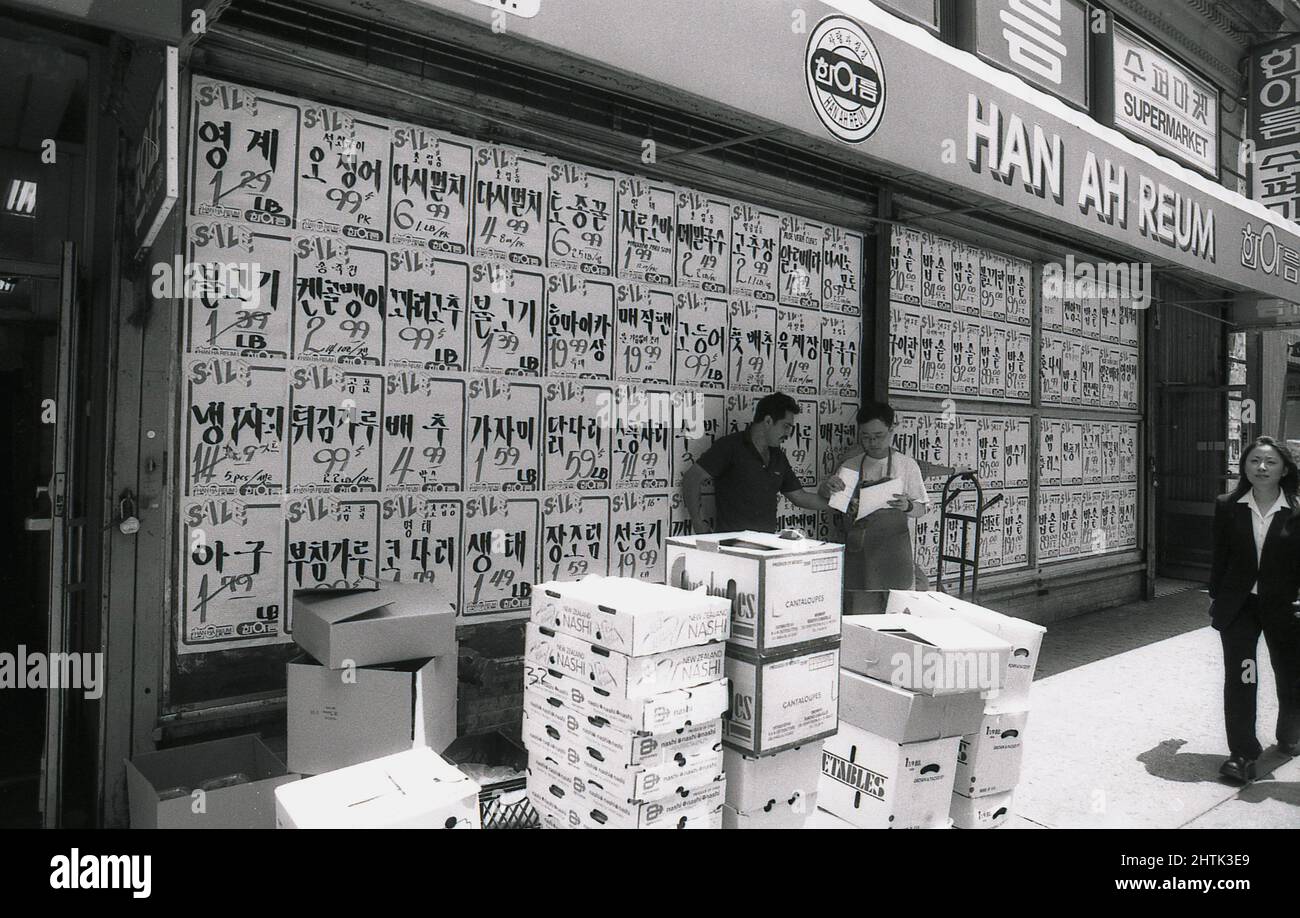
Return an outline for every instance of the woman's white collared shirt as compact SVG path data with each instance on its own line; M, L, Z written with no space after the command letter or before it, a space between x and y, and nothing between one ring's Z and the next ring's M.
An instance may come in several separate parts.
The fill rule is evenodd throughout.
M1255 545L1257 552L1257 566L1262 560L1262 553L1273 516L1282 509L1288 506L1284 493L1280 491L1277 498L1267 511L1262 511L1255 500L1253 489L1245 494L1238 502L1248 505L1252 512L1252 519ZM1258 596L1258 580L1252 587L1251 593Z

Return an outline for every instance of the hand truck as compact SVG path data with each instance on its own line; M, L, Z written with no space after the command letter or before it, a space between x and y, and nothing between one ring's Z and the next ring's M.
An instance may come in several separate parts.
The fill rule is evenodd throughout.
M977 474L973 471L959 471L949 476L945 482L940 503L938 565L936 590L946 592L944 580L944 561L955 562L958 568L958 597L965 598L967 569L971 569L971 582L970 599L974 600L977 592L981 536L981 520L987 510L1002 500L1003 494L998 494L986 502ZM976 509L974 515L950 510L949 504L971 489L960 486L968 481L973 485L976 497ZM960 555L947 554L947 524L949 520L961 522ZM967 557L970 546L969 530L972 523L976 525L973 543L973 557ZM958 482L959 486L954 490L953 483Z

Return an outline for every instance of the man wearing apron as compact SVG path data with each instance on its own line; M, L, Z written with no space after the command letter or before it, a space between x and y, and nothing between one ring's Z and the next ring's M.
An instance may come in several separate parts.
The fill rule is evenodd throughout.
M915 521L929 513L930 501L918 463L891 447L895 418L892 407L882 403L868 402L859 411L857 417L859 442L864 452L852 454L842 462L840 474L855 477L854 494L843 520L846 531L844 590L848 591L913 589L916 581L913 547ZM898 488L887 505L858 520L858 495L864 490L887 481L894 481ZM836 480L826 488L831 493L843 489L841 482Z

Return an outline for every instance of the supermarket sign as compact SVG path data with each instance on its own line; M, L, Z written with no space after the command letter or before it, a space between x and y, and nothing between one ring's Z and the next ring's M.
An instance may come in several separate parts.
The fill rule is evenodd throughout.
M735 16L733 5L683 0L569 0L562 4L545 4L535 18L518 21L513 33L540 46L590 60L624 75L630 86L648 82L735 110L861 158L864 167L913 173L915 182L940 189L956 188L996 206L1056 223L1070 237L1130 260L1183 269L1212 284L1300 303L1300 232L1277 215L1089 117L1013 75L947 45L925 29L863 0L770 0L753 15ZM842 92L810 93L808 82L814 63L821 73L843 76ZM477 17L480 8L469 0L424 0L461 16ZM586 23L613 17L627 28L593 32ZM869 91L878 87L885 103L881 107ZM689 31L674 26L682 21L693 22ZM744 63L764 61L759 71Z

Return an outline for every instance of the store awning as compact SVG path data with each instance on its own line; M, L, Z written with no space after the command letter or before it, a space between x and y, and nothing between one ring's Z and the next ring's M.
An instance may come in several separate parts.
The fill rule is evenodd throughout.
M814 144L836 143L885 175L989 202L1004 219L1017 216L1115 256L1178 270L1213 286L1288 303L1300 301L1300 234L1295 226L1260 205L1092 120L1088 115L863 0L713 0L704 4L695 0L543 0L532 17L505 16L504 31L634 78L704 99L803 134ZM420 0L420 4L479 20L489 29L494 11L472 0Z

